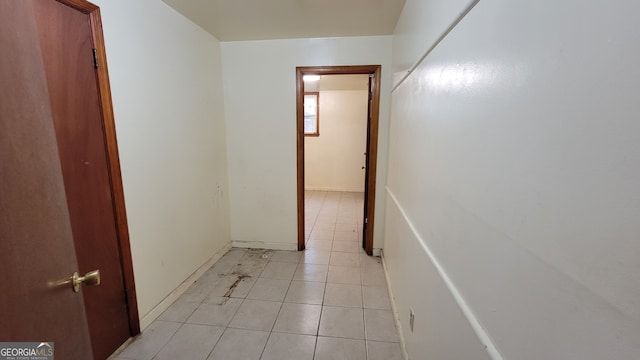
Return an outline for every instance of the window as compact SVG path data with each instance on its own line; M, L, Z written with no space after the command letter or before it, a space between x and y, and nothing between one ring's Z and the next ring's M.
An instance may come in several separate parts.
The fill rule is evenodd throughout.
M304 92L304 136L319 136L319 92Z

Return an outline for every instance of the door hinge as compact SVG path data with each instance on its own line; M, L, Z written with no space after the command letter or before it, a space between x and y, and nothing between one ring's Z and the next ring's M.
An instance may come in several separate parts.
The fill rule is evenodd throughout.
M365 224L369 223L368 222L368 218L365 218L364 221Z
M98 62L97 49L95 48L92 49L93 58L94 68L97 69L98 67Z

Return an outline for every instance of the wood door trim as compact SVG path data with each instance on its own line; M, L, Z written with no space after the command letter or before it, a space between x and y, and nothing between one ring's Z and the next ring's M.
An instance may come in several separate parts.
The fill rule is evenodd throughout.
M109 178L113 202L114 214L116 221L119 250L128 311L129 325L131 337L140 333L139 315L132 262L132 258L121 173L111 94L101 18L99 7L87 1L81 0L57 0L57 1L80 11L88 15L92 34L93 46L96 50L98 65L96 72L102 119L108 163Z
M367 201L368 205L367 214L367 222L365 237L365 250L368 255L373 255L374 222L375 218L375 203L376 181L378 142L379 120L380 87L381 75L381 69L379 65L374 72L375 77L371 84L372 100L370 129L368 129L370 138L368 153L369 162L367 168L368 176L367 193L368 197Z
M381 65L359 65L355 66L320 66L296 67L296 90L297 146L297 195L298 217L298 251L305 250L305 232L304 225L305 221L304 200L304 125L303 94L304 90L303 75L331 75L364 74L375 75L372 84L372 100L371 123L367 130L370 137L369 147L367 151L369 162L366 170L368 174L367 192L368 218L364 241L366 254L373 255L373 245L375 205L376 178L379 120L381 69Z
M304 143L305 139L304 130L304 91L303 78L304 74L302 68L298 67L296 69L296 134L297 168L297 197L298 219L298 250L301 251L305 249L305 232L304 223L305 219L304 198Z

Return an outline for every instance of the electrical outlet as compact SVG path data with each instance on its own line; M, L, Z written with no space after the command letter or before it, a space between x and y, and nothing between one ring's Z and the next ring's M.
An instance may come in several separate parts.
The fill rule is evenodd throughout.
M413 332L414 328L415 314L413 310L414 309L410 309L409 319L409 323L411 332Z

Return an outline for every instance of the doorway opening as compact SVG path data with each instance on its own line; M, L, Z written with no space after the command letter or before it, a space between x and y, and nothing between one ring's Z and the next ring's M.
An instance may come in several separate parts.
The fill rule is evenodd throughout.
M364 195L362 196L363 210L361 221L362 227L357 229L362 233L362 247L368 255L373 255L373 239L377 158L377 142L378 132L381 65L363 65L361 66L336 66L300 67L296 68L297 85L296 92L297 114L297 184L298 218L298 250L304 250L306 246L307 233L305 227L305 92L310 93L306 91L303 78L307 75L323 76L330 75L367 75L366 124L366 142L364 155L364 165L361 170L364 170ZM322 130L322 124L316 122L315 133L320 134ZM312 123L307 119L307 123Z

